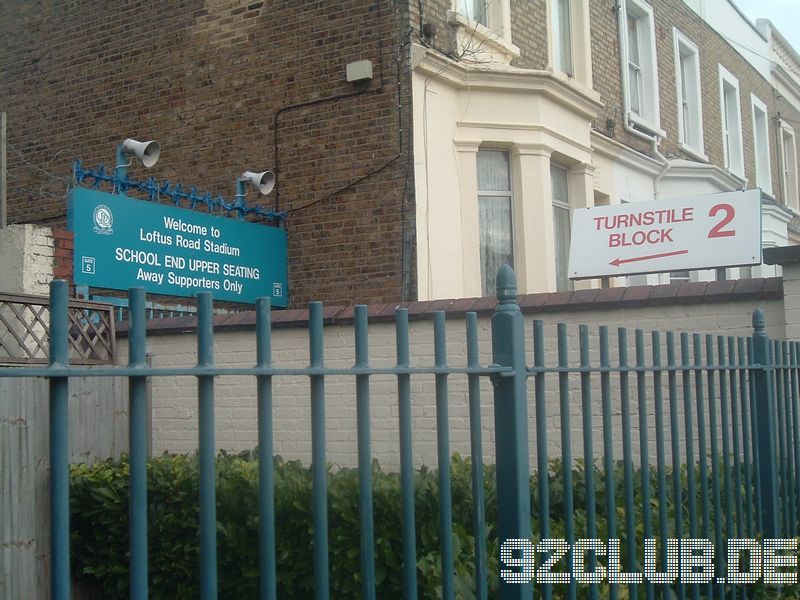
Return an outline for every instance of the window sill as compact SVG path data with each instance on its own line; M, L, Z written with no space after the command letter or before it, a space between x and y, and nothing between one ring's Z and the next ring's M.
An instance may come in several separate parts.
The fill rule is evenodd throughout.
M746 176L743 172L738 172L733 170L728 167L723 167L724 171L728 174L733 177L744 185L748 182Z
M636 115L632 112L628 112L628 118L629 122L644 133L656 136L663 139L666 138L666 132L656 123L652 123Z
M769 190L759 186L756 186L761 190L762 198L765 197L770 200L777 203L777 199L772 190ZM796 213L796 209L791 209L795 210Z
M570 74L566 72L562 71L551 65L550 70L555 78L563 83L572 87L580 89L582 92L591 91L591 85L582 78L580 78L574 74Z
M485 26L472 20L460 13L450 10L447 14L448 23L457 27L458 50L460 54L480 62L486 60L508 64L514 59L520 57L520 49L511 43L510 36L500 36Z
M698 150L688 145L681 141L679 145L681 150L688 154L692 157L702 162L707 163L709 162L709 157L700 150Z
M800 215L800 208L799 208L794 204L785 203L781 205L783 206L791 211L796 214Z

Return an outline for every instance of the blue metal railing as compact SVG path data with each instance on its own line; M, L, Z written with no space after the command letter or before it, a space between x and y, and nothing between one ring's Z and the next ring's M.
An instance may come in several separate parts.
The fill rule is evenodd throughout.
M492 365L480 366L477 315L466 315L467 362L462 368L448 365L444 312L434 313L434 360L431 366L411 367L408 312L398 308L395 317L397 363L393 368L370 365L367 308L359 305L355 311L354 367L347 369L325 367L322 304L309 305L309 367L276 369L272 364L270 300L261 298L256 305L256 365L248 368L219 367L215 363L211 295L198 295L198 361L195 367L152 368L145 362L145 294L140 288L130 291L129 365L122 367L69 367L67 349L67 286L62 280L51 284L51 359L47 368L0 369L0 377L46 377L50 379L50 416L52 597L61 600L69 597L70 577L67 409L70 377L127 376L130 382L130 595L137 599L147 598L146 390L148 377L184 375L198 379L200 499L200 587L202 599L217 598L214 408L215 376L252 375L258 384L260 598L276 599L275 496L273 466L272 387L274 377L308 376L312 437L313 578L316 598L330 598L327 481L325 426L326 377L347 374L356 380L361 589L364 598L376 597L371 468L370 377L383 373L397 377L402 512L404 598L417 598L417 579L412 445L411 376L433 375L435 383L442 597L455 598L448 403L448 379L454 375L467 376L472 470L475 593L479 599L488 597L487 523L484 498L480 382L489 377L494 385L494 411L498 541L531 537L533 524L540 539L550 538L553 518L563 519L563 537L574 551L574 540L625 537L620 565L628 574L640 571L642 539L661 536L660 563L667 565L666 538L706 537L720 547L725 537L797 537L800 496L799 343L768 340L761 311L754 313L752 338L691 335L651 334L649 348L640 329L633 336L634 359L631 365L627 328L618 328L615 365L608 327L601 326L593 349L588 326L578 327L576 365L566 324L556 330L556 364L547 366L543 322L533 321L533 365L527 363L524 319L517 305L514 274L505 267L498 277L499 303L492 319ZM672 585L677 596L726 598L728 586L708 582ZM668 587L633 579L608 583L608 597L619 598L619 585L627 583L629 596L651 598ZM589 597L598 598L602 587L596 582L585 584L572 578L566 586L541 585L541 597L577 597L578 585L589 585ZM548 409L558 411L561 460L555 472L548 445ZM531 598L532 583L507 583L501 578L500 598ZM583 491L575 477L572 434L580 434L583 444ZM602 457L595 456L593 406L600 397ZM528 441L529 405L534 409L536 469L532 474ZM667 443L671 449L672 480L668 482ZM595 555L586 555L589 573L598 565ZM655 433L655 465L651 460L650 431ZM550 489L550 478L560 476L561 490ZM615 441L621 436L622 457L614 457ZM552 500L557 501L563 514L551 515ZM595 501L602 475L605 497ZM636 491L634 462L638 459L640 480ZM717 562L717 573L724 573L726 564ZM580 427L571 417L580 410ZM625 517L616 522L620 506Z
M50 343L49 367L50 383L49 419L50 433L50 491L51 495L50 508L51 532L51 581L52 597L56 600L68 598L70 581L69 516L69 457L68 420L69 390L68 365L69 361L68 332L69 326L67 309L68 305L67 284L63 281L57 281L51 286Z

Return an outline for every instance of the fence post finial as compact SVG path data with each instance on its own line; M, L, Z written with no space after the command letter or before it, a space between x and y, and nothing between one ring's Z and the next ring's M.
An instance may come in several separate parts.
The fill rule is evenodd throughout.
M508 264L503 264L498 271L496 278L496 293L499 303L497 311L520 311L516 302L517 296L517 282L515 274L512 268Z
M766 336L766 322L765 317L763 312L760 308L756 308L753 312L752 317L752 326L754 331L754 335L759 336Z

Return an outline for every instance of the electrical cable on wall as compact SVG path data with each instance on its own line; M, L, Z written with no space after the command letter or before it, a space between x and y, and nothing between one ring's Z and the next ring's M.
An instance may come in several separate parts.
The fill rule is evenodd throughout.
M279 116L288 111L326 103L339 101L368 93L377 94L383 92L385 79L383 65L384 61L383 52L383 40L380 29L376 27L375 29L377 36L379 63L378 67L379 71L380 85L373 90L363 87L354 91L337 94L330 96L287 105L282 107L275 112L273 119L273 156L275 180L274 194L275 192L274 211L279 211L280 191L279 128ZM380 18L380 0L375 0L376 15Z
M388 160L386 163L349 183L345 186L301 206L285 211L289 214L298 212L321 203L349 190L365 180L383 171L388 168L401 158L404 152L403 139L404 132L402 118L402 86L400 74L400 67L402 59L398 57L397 61L398 99L398 128L399 134L398 138L399 146L397 154ZM403 49L410 43L410 35L411 31L409 30L405 41L398 49L397 55L401 58ZM407 189L407 181L404 187L403 198ZM380 90L383 86L383 81L380 87L376 91ZM408 171L408 164L406 171Z
M383 171L389 167L402 157L402 153L398 153L386 163L353 181L345 186L332 192L327 195L296 208L290 209L286 211L289 215L303 210L323 202L354 187L363 181Z
M47 177L47 181L38 186L28 185L30 186L18 185L9 190L16 195L34 197L44 200L63 201L65 195L72 184L72 180L67 177L56 175L48 169L31 161L15 146L11 142L6 142L7 147L15 154L19 162L13 165L9 164L8 170L30 169ZM24 222L39 222L56 221L63 218L63 214L34 217L25 217ZM51 182L57 182L65 187L64 192L56 193L45 188ZM60 149L45 163L48 167L51 162L68 149ZM38 181L43 180L39 176Z
M12 150L22 162L31 168L44 174L51 179L64 183L68 188L72 183L70 179L66 177L62 177L54 174L40 166L35 164L27 159L25 157L11 142L7 142L7 146ZM64 150L59 150L54 156L53 158L57 157Z
M721 37L730 43L736 45L761 58L767 61L773 65L781 67L786 69L793 74L800 77L800 73L789 65L775 60L769 57L764 55L748 46L732 38L722 35Z
M413 28L407 27L403 42L397 46L395 63L396 63L397 92L398 148L397 153L381 165L358 177L344 186L300 206L285 210L286 214L297 214L302 211L325 202L352 189L361 183L390 168L408 152L408 157L403 174L404 180L401 202L401 269L402 273L401 291L404 301L415 294L411 291L412 268L408 262L413 252L407 248L407 197L412 159L410 144L407 151L404 146L403 103L403 80L401 74L402 63L409 57L406 50L411 43ZM284 106L276 111L273 118L273 159L275 178L275 198L274 209L278 210L280 198L280 170L279 139L280 127L279 118L282 114L291 110L332 102L336 102L367 94L371 95L383 93L385 87L384 58L384 46L380 30L376 28L379 59L378 66L380 84L374 88L364 87L352 91ZM375 0L376 13L379 17L381 0Z

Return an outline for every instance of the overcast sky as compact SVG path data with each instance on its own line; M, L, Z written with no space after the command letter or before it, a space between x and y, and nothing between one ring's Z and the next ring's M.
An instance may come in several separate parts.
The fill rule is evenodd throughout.
M800 53L800 0L732 0L748 17L754 23L759 18L768 18L785 38L793 45L794 49Z

